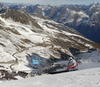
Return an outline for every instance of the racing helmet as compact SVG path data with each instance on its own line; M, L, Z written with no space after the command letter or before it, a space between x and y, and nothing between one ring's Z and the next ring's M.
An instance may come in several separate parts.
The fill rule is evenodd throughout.
M69 61L73 59L71 56L69 59Z

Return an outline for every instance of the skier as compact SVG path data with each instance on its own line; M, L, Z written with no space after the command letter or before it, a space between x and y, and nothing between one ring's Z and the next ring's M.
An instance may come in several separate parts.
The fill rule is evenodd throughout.
M75 70L78 65L78 64L71 56L69 59L68 66L66 70L72 69Z

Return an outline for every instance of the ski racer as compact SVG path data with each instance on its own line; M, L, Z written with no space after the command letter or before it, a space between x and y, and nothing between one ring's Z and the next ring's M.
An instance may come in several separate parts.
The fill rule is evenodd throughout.
M66 70L73 69L73 70L76 69L77 65L78 67L78 64L71 56L69 59L68 66Z

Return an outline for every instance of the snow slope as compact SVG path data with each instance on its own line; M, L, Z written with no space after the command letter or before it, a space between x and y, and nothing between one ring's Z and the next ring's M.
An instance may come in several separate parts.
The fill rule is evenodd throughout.
M83 53L76 56L79 58L80 58L80 62L79 69L86 69L91 68L100 67L100 50L96 50L98 51L92 51L87 53Z
M0 87L100 87L100 67L96 68L94 68L83 70L70 72L59 74L53 75L39 76L31 78L25 79L23 81L23 79L15 81L9 81L0 83Z

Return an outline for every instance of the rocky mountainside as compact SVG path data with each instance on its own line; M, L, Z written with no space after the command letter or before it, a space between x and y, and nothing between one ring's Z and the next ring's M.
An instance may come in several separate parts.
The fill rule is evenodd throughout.
M7 7L8 6L3 5L5 4L0 3L0 13L4 13L6 11Z
M31 57L32 53L38 54L39 55L42 67L50 65L51 63L50 61L55 58L58 59L60 58L65 59L69 56L73 56L74 55L73 50L79 52L79 51L84 52L88 51L88 49L100 49L100 45L86 38L80 34L80 33L73 29L64 25L53 21L47 17L33 14L29 14L24 11L10 10L12 9L7 8L5 12L0 14L0 65L5 65L6 64L8 68L16 70L20 70L31 69Z
M49 17L53 20L59 23L61 23L65 25L69 26L75 29L88 38L96 42L100 43L99 36L100 38L100 32L99 34L100 30L100 4L96 2L95 3L88 5L61 5L57 6L45 5L35 5L25 6L27 7L20 5L22 6L18 5L20 6L16 5L18 6L13 5L9 7L12 9L14 9L18 10L23 8L26 12L31 13L35 13L44 15Z

